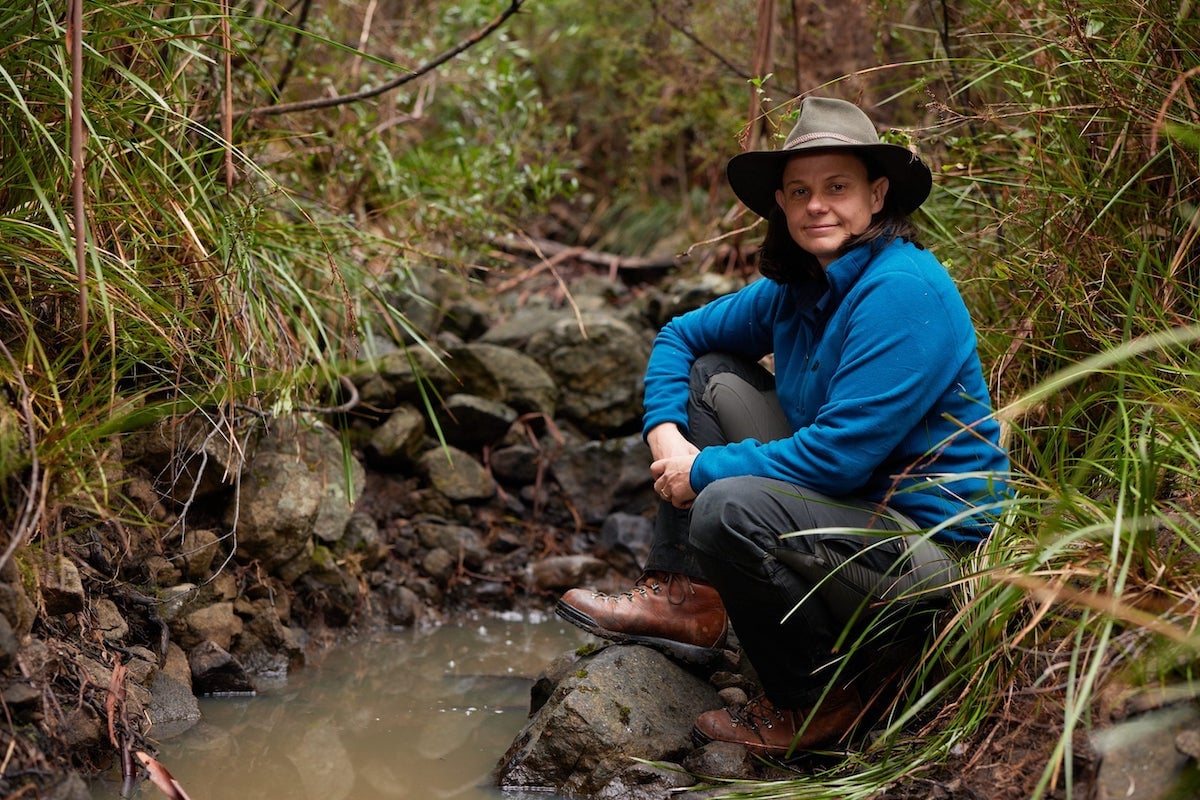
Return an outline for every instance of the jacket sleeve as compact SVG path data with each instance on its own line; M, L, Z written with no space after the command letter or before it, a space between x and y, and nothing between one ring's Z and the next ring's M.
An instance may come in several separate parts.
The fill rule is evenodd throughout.
M957 291L947 277L944 286L935 285L923 276L905 272L886 271L867 278L845 299L847 316L841 331L840 356L828 381L828 390L811 423L797 430L791 438L765 443L752 440L706 449L696 458L690 478L696 492L719 478L740 475L757 475L781 479L835 496L850 494L862 488L906 437L920 436L924 420L953 382L968 352L975 349L974 331ZM777 375L777 381L796 380L796 375ZM936 447L932 432L923 448Z
M740 290L673 319L664 326L656 337L647 366L644 395L643 436L660 423L674 422L686 431L689 373L692 365L699 356L714 351L734 352L756 358L767 355L772 349L772 322L782 295L782 287L773 281L760 279Z

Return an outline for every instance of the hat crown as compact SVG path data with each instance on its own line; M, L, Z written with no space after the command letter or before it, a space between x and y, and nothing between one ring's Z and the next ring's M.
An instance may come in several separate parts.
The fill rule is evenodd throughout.
M860 155L889 179L887 202L900 213L910 213L920 206L928 196L932 185L931 171L909 148L882 142L870 118L856 105L839 99L811 96L803 99L794 127L781 147L771 150L751 150L737 154L727 163L726 172L731 188L744 204L760 216L768 219L777 207L775 193L781 187L782 173L787 162L801 153L845 149Z
M781 149L792 150L816 147L867 145L879 144L880 140L873 124L867 115L854 104L834 98L808 97L802 101L798 118Z

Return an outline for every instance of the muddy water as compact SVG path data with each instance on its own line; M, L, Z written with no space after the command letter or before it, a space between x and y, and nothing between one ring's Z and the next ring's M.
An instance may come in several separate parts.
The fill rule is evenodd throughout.
M558 655L587 641L588 636L551 616L531 619L485 618L428 630L381 633L325 652L289 677L284 685L264 689L254 698L201 699L203 721L188 731L161 743L158 758L194 800L396 800L403 798L457 798L461 800L510 800L516 796L489 787L489 774L527 719L532 680ZM114 800L122 795L120 782L105 781L92 788L95 800ZM163 794L146 782L127 797L159 800ZM555 800L543 792L539 800Z

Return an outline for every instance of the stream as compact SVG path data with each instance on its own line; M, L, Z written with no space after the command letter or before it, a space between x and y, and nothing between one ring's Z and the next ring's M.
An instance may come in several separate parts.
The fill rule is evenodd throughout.
M264 688L254 697L200 699L203 720L182 734L161 742L157 756L193 800L392 800L403 798L456 798L460 800L511 800L519 796L490 787L490 773L527 720L532 682L555 657L588 641L589 636L551 615L481 617L425 630L403 630L372 634L319 653L277 686ZM122 797L119 774L92 784L94 800L116 800ZM160 800L162 793L147 780L126 797L141 800ZM555 800L555 796L539 792L538 800Z

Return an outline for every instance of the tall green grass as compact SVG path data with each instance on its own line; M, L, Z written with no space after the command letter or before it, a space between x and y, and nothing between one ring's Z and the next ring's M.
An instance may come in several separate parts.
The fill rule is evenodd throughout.
M1200 505L1196 501L1200 463L1200 295L1200 20L1189 2L1001 2L925 5L937 15L923 19L907 4L885 3L884 19L905 19L889 44L903 58L880 72L900 106L924 106L928 115L914 126L918 146L938 167L937 187L921 218L926 240L963 286L981 332L980 345L1012 452L1016 495L1002 511L994 536L972 562L956 611L939 629L879 736L857 757L790 781L729 787L729 798L867 798L899 780L943 779L936 766L953 758L969 766L987 741L1037 741L1031 736L1008 740L1016 714L1036 723L1044 747L1027 796L1085 796L1078 736L1106 723L1107 703L1151 686L1194 686L1200 648Z
M483 27L499 10L493 3L460 4L428 26L428 20L366 20L359 9L340 6L304 20L284 5L195 0L165 5L87 0L79 28L69 26L61 4L10 0L0 3L0 327L4 438L0 453L0 519L14 520L11 543L51 526L42 514L18 514L30 505L53 515L78 507L98 518L124 514L103 465L121 459L112 435L170 415L201 414L233 445L238 421L339 400L337 374L348 360L366 355L377 338L420 343L426 333L409 324L393 300L407 291L413 263L459 269L470 244L483 241L530 198L566 188L552 154L531 158L529 138L540 134L539 106L514 68L513 50L500 39L445 68L444 103L429 98L438 79L376 99L287 115L256 114L283 102L354 92L402 77ZM370 51L348 48L344 31L354 25ZM80 180L75 181L73 147L82 152ZM82 46L72 60L71 34L78 29ZM498 119L517 128L487 131Z

